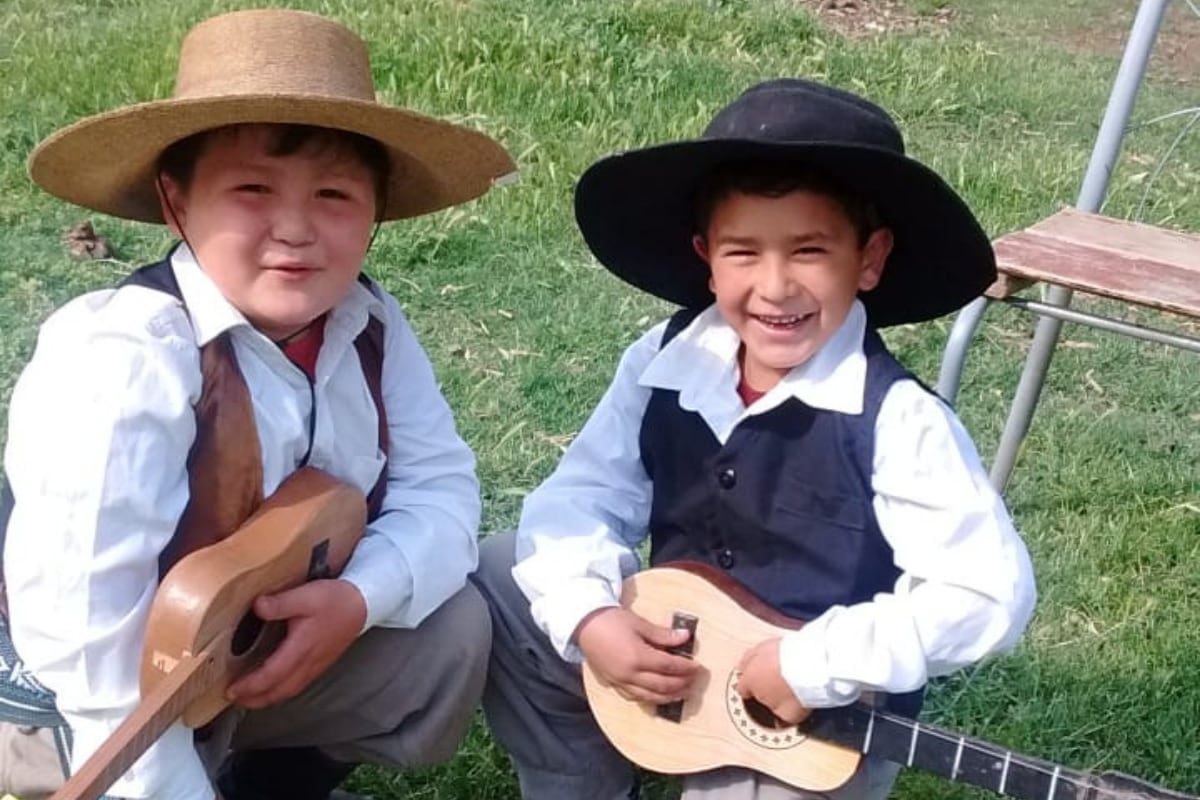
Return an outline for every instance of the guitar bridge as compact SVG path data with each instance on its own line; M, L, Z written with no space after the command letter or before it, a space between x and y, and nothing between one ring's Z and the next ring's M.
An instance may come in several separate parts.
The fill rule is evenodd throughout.
M698 624L698 616L678 611L673 614L671 628L675 630L686 630L690 633L685 643L666 649L670 653L690 658L694 655L696 629ZM683 709L683 700L656 706L656 715L675 723L681 722Z

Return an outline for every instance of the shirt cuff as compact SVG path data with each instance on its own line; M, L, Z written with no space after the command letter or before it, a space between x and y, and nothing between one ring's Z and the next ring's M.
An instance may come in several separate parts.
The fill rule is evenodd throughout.
M389 542L381 538L368 535L359 542L349 561L339 577L355 586L363 597L366 607L366 618L361 632L402 615L403 608L412 600L414 585L413 576L403 555Z
M581 662L583 657L573 638L577 628L586 616L600 608L615 607L620 604L607 582L601 579L584 578L565 582L533 602L530 609L535 622L549 637L554 648L565 660L575 663Z
M807 708L824 708L848 705L858 699L863 688L855 682L833 678L830 673L821 617L800 630L783 635L780 644L780 664L782 676L800 702Z

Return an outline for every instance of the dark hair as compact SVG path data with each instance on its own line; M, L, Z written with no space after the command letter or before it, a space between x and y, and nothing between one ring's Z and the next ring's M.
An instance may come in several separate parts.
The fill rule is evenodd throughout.
M371 172L374 182L377 216L382 215L387 199L387 189L391 168L389 156L383 145L376 140L353 132L318 126L284 123L269 123L270 137L267 147L268 154L275 157L293 155L302 151L318 154L331 149L344 149L354 156ZM158 161L158 170L186 190L190 185L195 165L204 148L213 135L236 129L239 125L231 125L199 132L173 143L164 150Z
M872 202L843 185L830 175L808 163L785 159L758 159L722 163L702 177L693 193L693 213L695 232L705 238L713 213L719 204L735 193L772 197L780 197L798 191L810 191L827 196L839 204L855 229L860 247L864 245L872 233L884 225Z

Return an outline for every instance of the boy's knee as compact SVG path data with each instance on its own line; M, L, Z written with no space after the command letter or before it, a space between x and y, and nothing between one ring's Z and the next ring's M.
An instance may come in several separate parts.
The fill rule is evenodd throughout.
M479 566L471 578L489 604L494 604L497 597L508 595L517 590L512 577L512 569L515 563L515 531L511 530L486 536L479 544Z
M372 671L380 669L377 665L388 665L386 687L380 686L379 693L395 697L400 706L406 706L416 683L421 683L431 695L467 695L480 693L491 648L492 622L487 605L475 587L468 583L414 630L379 628L370 630L361 638L359 646L368 648L356 660Z
M427 620L433 629L429 632L437 639L453 642L453 646L442 648L447 655L447 668L455 668L456 662L469 668L486 663L491 644L492 622L488 607L480 591L469 581L460 591L450 598L436 614Z
M491 644L492 632L492 622L488 606L485 599L476 587L468 581L456 597L457 605L453 621L454 629L467 638L474 645L472 655L486 661Z
M65 779L64 768L57 745L54 728L31 728L8 722L0 722L0 787L28 800L48 797L62 785Z

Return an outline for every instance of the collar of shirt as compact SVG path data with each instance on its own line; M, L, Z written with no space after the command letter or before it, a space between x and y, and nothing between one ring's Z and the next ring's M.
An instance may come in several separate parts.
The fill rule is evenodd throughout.
M736 331L727 324L714 303L654 356L637 381L643 387L678 391L680 407L700 414L720 441L726 441L732 430L743 418L768 411L793 397L810 406L850 414L862 414L866 374L866 360L863 348L866 320L865 308L855 299L845 321L812 358L792 370L774 387L747 409L736 392L740 375L738 357L741 341Z
M225 331L244 328L265 339L249 322L241 312L228 301L201 267L187 244L182 242L171 252L170 261L187 309L197 344L202 347ZM373 314L381 319L385 316L382 303L374 293L360 281L356 280L347 296L330 310L325 329L326 340L335 339L353 340L366 326L368 315Z

